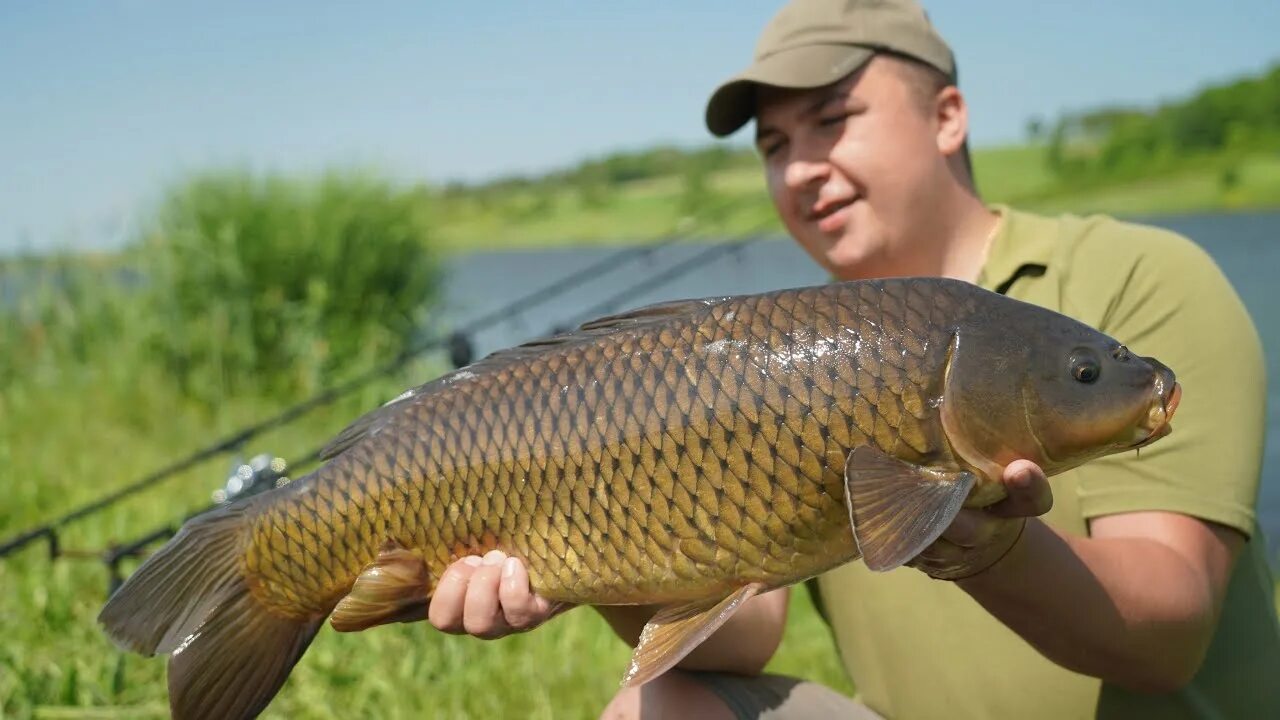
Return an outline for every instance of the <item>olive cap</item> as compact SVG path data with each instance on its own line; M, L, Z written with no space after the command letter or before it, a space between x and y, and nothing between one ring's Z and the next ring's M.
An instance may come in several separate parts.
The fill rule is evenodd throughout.
M755 114L755 94L758 84L787 88L815 88L835 82L861 67L877 52L890 52L908 56L933 66L955 82L957 71L953 52L930 22L924 9L914 0L792 0L778 12L764 28L756 46L752 63L716 89L708 101L705 118L708 129L716 136L729 136L749 121Z

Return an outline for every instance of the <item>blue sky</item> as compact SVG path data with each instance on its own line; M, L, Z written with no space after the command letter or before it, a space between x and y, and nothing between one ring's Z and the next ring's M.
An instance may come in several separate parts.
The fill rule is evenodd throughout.
M716 83L748 61L757 33L779 4L754 0L579 2L206 3L145 1L20 3L0 2L0 250L70 244L99 248L115 244L167 183L194 169L235 164L295 173L339 164L375 167L403 180L479 179L564 165L588 155L664 142L702 143L710 140L701 123L703 101ZM936 0L925 5L959 56L962 88L970 101L975 145L1020 140L1028 118L1115 102L1150 103L1187 94L1206 83L1260 70L1280 59L1280 1L1237 0L1219 5L1179 0L1040 2L1001 0Z

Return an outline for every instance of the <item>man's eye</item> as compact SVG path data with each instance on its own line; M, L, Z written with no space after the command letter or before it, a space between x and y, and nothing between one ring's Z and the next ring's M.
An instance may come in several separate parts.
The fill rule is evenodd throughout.
M761 154L765 157L770 157L783 147L784 143L782 142L776 142L765 145L761 149Z
M822 126L834 126L842 123L849 117L850 113L842 113L838 115L819 118L819 124Z

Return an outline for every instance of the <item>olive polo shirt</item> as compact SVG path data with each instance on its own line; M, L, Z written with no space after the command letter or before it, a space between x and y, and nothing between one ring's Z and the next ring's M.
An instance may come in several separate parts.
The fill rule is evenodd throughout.
M1242 302L1209 256L1191 241L1168 231L1100 217L1044 217L994 205L1003 217L978 284L1063 313L1108 333L1138 354L1156 357L1174 370L1184 390L1170 435L1140 452L1109 456L1051 478L1055 504L1043 520L1066 534L1087 535L1088 519L1112 513L1159 510L1183 513L1234 528L1250 538L1235 566L1218 628L1201 670L1184 690L1162 695L1137 694L1053 664L951 582L934 580L911 567L875 574L857 561L820 576L815 583L844 664L863 702L887 718L1280 718L1280 635L1271 579L1255 517L1265 426L1265 374L1260 341Z

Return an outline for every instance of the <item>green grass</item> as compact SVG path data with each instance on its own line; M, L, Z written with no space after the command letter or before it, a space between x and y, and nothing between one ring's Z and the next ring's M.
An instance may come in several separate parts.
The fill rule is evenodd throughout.
M1016 145L978 149L972 154L977 184L982 195L990 201L1011 202L1043 192L1052 185L1054 179L1044 162L1044 152L1041 147Z
M1027 202L1028 208L1048 212L1097 212L1122 215L1172 214L1280 206L1280 155L1249 157L1239 165L1238 180L1234 186L1226 187L1221 178L1221 172L1211 168L1200 168L1103 187L1087 188L1077 192L1066 189Z
M683 210L684 181L677 177L660 177L625 184L608 193L600 206L586 205L574 190L562 188L550 192L550 200L536 209L527 191L484 207L471 200L453 202L445 213L438 234L451 252L522 247L616 244L646 240L693 229L712 235L727 235L761 227L780 233L758 164L718 171L709 180L711 195L701 207L717 203L733 203L732 209L718 216L693 222ZM1137 180L1080 188L1058 181L1047 168L1041 146L1015 145L975 149L973 155L979 190L986 201L1012 204L1029 210L1047 212L1102 212L1127 215L1280 207L1280 156L1256 154L1241 161L1235 186L1225 187L1218 167L1203 167Z
M730 205L734 207L724 218L689 212L683 204L684 182L672 176L628 183L593 204L584 201L575 190L563 188L549 191L542 206L528 192L516 193L497 204L483 204L471 198L446 202L438 235L444 247L454 252L508 248L546 247L564 245L613 245L653 239L676 233L729 234L766 224L776 228L765 194L762 176L754 170L729 170L713 175L708 183L712 194L701 206L704 211L713 211L717 205Z

